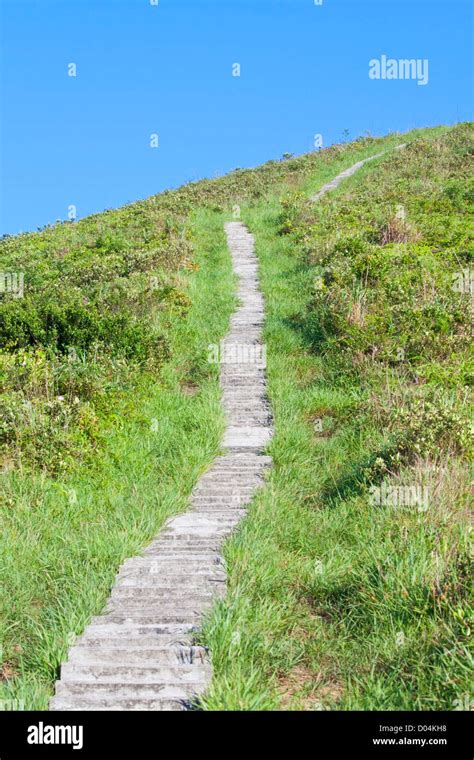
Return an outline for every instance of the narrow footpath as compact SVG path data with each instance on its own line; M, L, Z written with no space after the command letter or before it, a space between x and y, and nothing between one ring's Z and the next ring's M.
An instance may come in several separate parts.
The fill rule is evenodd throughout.
M231 318L230 332L221 343L219 353L222 399L227 422L223 443L224 452L201 478L193 492L188 511L168 520L156 538L139 556L126 560L119 570L105 612L93 620L70 650L68 661L63 663L50 710L183 710L192 708L194 699L204 692L210 683L212 668L210 653L193 644L194 634L200 627L204 613L209 610L218 596L225 594L226 571L221 552L222 545L243 517L255 491L264 481L264 472L271 464L271 458L263 453L272 436L272 418L266 395L265 354L262 336L264 305L258 282L258 265L254 250L254 238L241 222L226 223L226 233L234 269L239 279L238 294L241 304ZM380 153L355 164L322 187L311 199L316 201L368 162L384 155Z
M68 661L62 665L50 710L183 710L192 707L193 700L208 688L212 672L211 657L204 649L193 645L193 635L216 598L225 593L226 573L221 551L222 544L243 517L254 492L263 482L264 471L272 461L263 452L272 435L272 418L266 398L265 355L262 339L264 315L263 299L259 289L253 237L239 221L226 224L226 232L234 269L239 278L238 295L241 304L232 317L230 331L219 347L220 379L227 424L223 442L223 454L201 478L193 492L188 511L168 520L154 541L139 556L126 560L119 569L106 610L93 620L70 650Z

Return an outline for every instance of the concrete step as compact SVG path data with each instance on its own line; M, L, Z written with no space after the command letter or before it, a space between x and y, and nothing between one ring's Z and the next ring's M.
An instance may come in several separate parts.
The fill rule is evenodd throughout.
M209 484L196 488L192 494L191 498L193 502L197 499L205 499L210 500L215 503L217 503L222 499L237 496L241 499L250 499L259 487L244 485L246 484L236 484L231 482L224 485L217 486L214 488Z
M248 479L249 484L252 484L253 479L262 479L268 466L265 462L255 461L246 465L235 463L218 464L210 471L221 483L221 479L225 477L228 483L232 482L238 482L238 478L243 479ZM206 476L211 474L209 472Z
M129 682L123 684L102 682L97 683L91 682L73 682L59 681L56 685L56 697L74 697L83 698L87 700L99 698L118 699L178 699L189 701L192 696L201 694L205 687L205 681L201 680L194 683L171 682L166 684L138 683Z
M210 584L223 585L226 580L226 575L225 571L216 572L207 570L197 571L193 570L187 577L189 582L185 584L180 584L180 575L174 573L169 568L165 571L151 572L148 568L144 570L136 570L127 574L120 572L116 579L116 585L121 587L130 586L149 586L167 588L171 586L173 578L175 582L175 587L179 585L188 588L191 593L203 588Z
M252 377L238 373L221 372L221 386L224 392L229 390L242 388L254 394L258 392L265 396L266 388L266 383L261 373Z
M197 550L190 550L184 547L181 550L177 548L167 550L160 547L154 547L151 545L143 552L143 558L148 557L152 560L162 560L168 562L174 561L181 562L204 562L212 564L221 562L219 552L210 552L206 549L201 551Z
M142 623L135 621L107 621L103 616L99 616L93 619L81 638L92 639L113 637L119 640L127 638L139 638L141 639L165 636L174 637L181 639L185 636L194 636L198 630L195 621L188 622L170 623L162 622Z
M205 648L192 646L182 647L162 647L146 648L142 647L133 649L127 648L106 648L102 646L93 648L89 647L74 647L70 654L69 663L93 665L138 665L142 667L161 665L172 666L179 664L208 663L208 654Z
M251 476L258 476L268 466L263 459L264 455L253 454L252 452L243 452L247 458L239 460L236 454L229 452L224 452L228 455L228 459L220 459L214 463L211 469L206 474L222 471L233 470ZM249 459L252 455L253 459Z
M246 503L251 499L254 489L246 489L247 493L242 493L237 486L230 486L226 491L217 494L207 493L195 493L192 497L192 504L196 506L202 504L210 504L226 506L231 503Z
M245 505L239 504L233 504L229 502L225 508L220 504L208 504L205 502L199 505L193 505L193 511L197 511L201 514L209 514L211 517L217 514L221 516L229 514L236 515L240 518L246 517L247 511L247 507L252 500L248 500Z
M225 572L213 573L215 572L206 572L183 575L138 572L125 575L119 575L116 581L115 587L119 588L130 587L140 588L171 589L178 587L187 589L189 593L194 593L199 590L217 588L225 585L226 577Z
M264 448L270 441L272 436L272 432L271 428L259 428L231 427L229 426L224 434L223 447L235 447L244 448L248 447L257 448Z
M192 596L188 589L176 589L174 593L167 590L164 594L158 594L155 588L142 589L140 594L138 589L119 589L107 600L107 610L116 611L120 609L131 611L142 606L146 603L146 612L152 614L176 610L201 609L207 605L211 605L218 597L216 593L203 593L202 589L197 588L192 590ZM138 592L133 595L133 591Z
M185 599L189 599L191 592L195 600L215 597L220 594L224 593L224 584L214 584L215 588L207 588L202 585L195 584L195 585L161 587L151 586L138 588L136 587L126 587L119 585L114 586L110 599L120 599L131 598L129 599L164 600L171 599L176 600L181 598Z
M126 561L119 571L119 576L127 573L135 568L140 570L145 569L152 573L171 567L179 569L185 569L188 574L194 569L200 571L224 570L224 565L222 559L217 555L211 555L210 559L205 558L207 557L186 560L185 568L182 564L184 560L180 557L171 557L161 556L159 553L155 556L138 556Z
M252 381L256 379L260 379L266 383L266 377L265 368L261 366L261 357L255 349L254 344L246 345L242 343L229 343L225 348L224 358L220 364L220 373L221 379L224 377L233 377L246 378Z
M258 284L258 264L254 251L253 237L240 222L229 222L226 228L234 269L239 278L238 291L240 303L230 320L230 330L222 344L224 359L220 367L222 402L227 421L227 430L222 445L225 451L201 478L191 497L189 511L167 520L162 531L144 550L141 556L128 559L119 569L105 613L93 619L71 650L68 663L63 664L51 710L179 710L191 708L195 697L204 691L210 680L211 662L206 650L193 644L204 614L226 591L226 569L221 557L222 546L244 517L257 490L265 484L264 473L273 460L262 452L270 439L272 416L268 402L264 366L262 328L265 319L264 302ZM240 355L234 344L240 344Z
M178 540L175 543L159 541L150 543L143 553L143 556L147 556L152 553L160 552L163 556L172 556L181 557L184 555L191 557L191 554L197 558L205 555L208 559L219 557L221 552L221 547L217 545L210 547L208 543L202 542L201 544L197 542L191 544Z
M267 465L257 462L247 466L229 464L225 465L219 464L203 477L206 479L202 483L207 485L208 479L214 478L216 485L229 484L234 484L246 483L250 486L254 484L262 484L264 475Z
M190 599L186 599L182 597L154 600L150 599L146 601L146 613L144 610L143 600L138 600L135 602L130 598L121 599L119 596L109 600L103 614L112 615L120 614L127 618L136 617L143 613L149 616L153 616L158 620L162 620L171 616L182 617L186 618L188 615L199 614L211 608L216 600L215 598L211 597L204 598L200 597L196 598L194 596Z
M192 634L180 634L137 635L119 636L106 633L101 636L85 632L77 641L75 645L71 648L70 655L76 650L90 650L91 652L103 648L109 651L116 649L134 652L143 649L150 651L153 649L159 650L178 647L194 647Z
M103 665L90 665L71 662L61 665L61 682L103 684L149 684L158 685L170 683L179 684L198 684L205 683L210 673L210 665L202 663L177 665L173 666L165 665L152 667L148 664L144 667L137 666Z
M127 611L121 611L107 612L97 618L93 618L94 624L97 626L115 623L126 625L130 623L139 626L153 626L158 627L167 624L174 624L182 626L196 626L203 615L200 611L186 608L184 609L177 608L176 610L165 613L160 611L155 614L144 609Z
M235 524L235 519L230 517L224 521L211 521L195 513L188 512L170 520L166 523L167 527L173 528L184 527L197 527L205 525L212 525L213 527L222 528L226 527L227 523L231 525Z
M232 527L226 525L220 528L216 528L215 526L203 525L185 526L179 528L169 529L164 529L161 535L163 539L177 540L179 537L187 540L202 539L222 540L230 534Z
M150 547L161 548L165 552L180 552L186 549L199 552L201 551L216 552L220 553L222 546L222 540L219 541L206 539L193 539L187 540L179 537L174 540L172 538L166 539L161 537L147 546Z
M78 641L113 638L117 640L132 639L143 641L147 639L163 642L180 641L193 641L197 631L196 623L156 623L145 625L131 621L127 623L121 622L112 622L108 623L100 617L93 618ZM101 620L100 625L95 625L94 620Z
M56 711L163 711L183 711L191 709L191 702L188 700L182 700L167 698L157 698L141 699L119 698L115 695L110 697L105 697L97 696L93 697L84 695L78 698L76 695L61 697L54 697L50 703L50 709Z

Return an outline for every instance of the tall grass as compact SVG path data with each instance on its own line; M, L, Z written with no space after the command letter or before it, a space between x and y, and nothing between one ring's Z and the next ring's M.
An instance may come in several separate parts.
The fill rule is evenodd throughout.
M46 709L58 669L76 635L81 633L92 615L100 613L106 602L116 571L124 559L135 554L154 536L168 516L185 509L191 488L218 451L223 424L216 366L207 363L207 345L218 341L226 331L229 317L234 308L233 279L223 231L215 216L204 211L195 215L192 226L197 250L196 271L188 276L187 292L192 302L186 321L178 317L171 320L168 336L172 350L172 360L164 366L159 382L145 374L136 381L133 394L124 393L117 400L113 417L101 432L102 448L90 466L71 467L60 479L44 474L14 470L2 475L1 589L0 608L3 671L0 698L5 708Z
M265 487L255 498L246 521L225 548L230 577L229 593L206 622L202 639L213 651L214 680L202 705L209 710L301 709L306 710L401 710L468 709L470 704L470 630L468 497L470 481L465 436L468 414L463 386L452 399L452 387L442 371L447 350L454 375L466 378L465 316L448 293L443 302L447 315L457 314L440 339L433 319L419 325L431 347L431 373L420 381L426 361L423 351L406 351L403 362L393 361L395 347L420 340L411 320L411 293L409 289L397 337L379 321L379 334L368 339L364 327L380 301L389 308L395 302L399 283L420 265L415 248L409 263L391 272L393 291L378 271L366 285L368 312L365 322L360 296L338 300L338 289L355 287L351 277L336 279L344 265L353 265L360 250L344 251L344 236L356 238L377 229L377 218L413 198L413 222L420 233L412 245L425 244L426 263L435 296L457 266L449 253L432 263L438 249L432 235L436 207L444 216L444 228L463 238L467 232L468 198L459 190L454 204L439 200L445 189L465 180L456 152L468 154L472 128L460 126L452 132L433 131L405 153L374 162L314 209L301 196L275 197L264 206L245 207L242 216L255 236L267 313L266 330L269 392L275 417L276 434L269 448L275 462ZM373 504L370 489L383 483L396 488L414 484L427 488L429 504ZM379 238L370 250L381 267L391 259L390 241ZM409 406L421 387L435 406ZM323 171L304 183L306 191L321 186L328 176ZM321 332L321 302L322 298L327 320L336 321L334 331ZM371 350L376 345L386 346L384 353ZM364 223L366 208L373 219ZM334 271L335 282L325 274Z

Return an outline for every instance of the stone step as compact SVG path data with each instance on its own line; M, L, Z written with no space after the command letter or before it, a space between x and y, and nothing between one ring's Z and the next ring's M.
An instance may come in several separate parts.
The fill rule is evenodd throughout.
M221 378L221 387L224 393L236 391L240 391L255 395L258 391L264 398L266 390L266 384L263 379L256 377L253 379L246 376L241 376L227 374Z
M205 518L193 512L189 512L167 521L167 526L176 528L189 526L196 527L214 524L218 527L225 527L225 523L232 524L236 521L231 517L221 521L211 521L207 518Z
M214 461L214 465L217 465L222 462L229 462L251 464L257 461L263 463L271 464L271 458L266 455L257 455L243 454L235 455L223 454L216 457Z
M204 525L196 525L194 526L184 526L180 528L175 528L171 530L164 529L161 537L164 538L168 536L175 540L178 536L185 537L190 540L197 537L202 538L212 538L213 540L217 538L227 538L231 531L227 525L219 529L214 526Z
M123 620L117 621L109 621L100 616L91 620L91 623L84 632L83 637L88 639L105 638L112 636L118 640L126 638L144 638L165 636L182 638L184 636L193 636L198 631L195 621L187 622L182 621L178 623L155 622L151 623L142 623L135 621L124 622ZM97 625L95 621L100 621Z
M272 436L272 432L270 428L259 428L231 427L229 426L224 435L223 446L231 448L237 447L242 448L252 447L253 448L264 448L270 441Z
M204 478L202 484L202 490L207 492L210 488L212 491L212 482L215 482L215 491L216 495L221 492L225 492L231 489L248 489L249 494L255 492L265 484L265 471L262 467L257 474L243 473L239 471L225 472L218 472Z
M136 587L175 588L178 583L180 587L188 588L190 593L194 590L207 587L224 585L226 577L225 572L218 573L214 572L204 572L189 574L165 574L152 573L148 572L137 572L136 574L120 575L117 579L116 586L121 587Z
M259 455L255 455L256 459L252 463L224 462L218 462L206 476L211 474L215 477L221 479L225 477L228 483L232 482L231 476L239 477L246 477L251 485L253 479L262 479L264 473L268 466L264 461L259 461Z
M147 616L152 616L157 620L163 620L171 617L177 619L186 618L195 614L199 614L206 610L209 610L217 600L215 596L211 596L203 598L199 596L190 598L185 598L178 596L175 598L170 596L166 599L153 599L151 594L150 597L146 602L146 607L143 603L144 599L139 599L115 597L108 600L104 614L109 615L121 615L128 619L136 617L143 613Z
M201 504L193 504L193 511L197 511L201 514L208 514L209 516L213 516L217 514L222 515L232 514L233 515L237 515L241 518L245 517L247 513L247 507L250 503L251 499L247 500L245 504L239 503L232 504L231 499L229 499L225 507L223 507L222 503L209 504L206 500Z
M183 711L191 709L191 702L188 700L182 700L167 698L134 699L124 698L119 698L115 695L108 697L90 697L85 695L79 697L75 695L64 697L54 697L50 703L50 709L56 711L163 711Z
M77 682L59 681L56 685L56 697L63 697L84 697L88 700L99 697L125 699L178 699L189 701L193 695L198 695L202 693L205 687L205 683L202 679L194 683L172 682L166 684L138 683Z
M255 380L266 381L265 372L265 368L263 360L263 346L247 345L244 350L244 344L236 342L224 347L222 354L219 368L220 370L220 379L229 377L236 378L243 378L250 381Z
M199 514L206 515L212 517L217 514L221 514L221 510L222 508L217 505L203 506L195 509L199 509ZM236 507L229 507L229 513L237 516L237 524L235 530L237 528L243 518L246 517L248 509L244 508L235 506ZM228 536L230 537L231 533L229 532Z
M188 545L179 546L179 544L171 546L164 544L150 544L147 549L143 552L143 557L165 557L168 559L176 558L177 559L206 559L210 561L220 555L219 549L210 549L205 545L201 547L197 546L186 546Z
M137 575L128 575L119 577L114 585L114 589L120 590L125 588L146 589L155 589L158 596L173 592L177 587L177 583L172 580L176 577L173 573L166 575L159 573L137 573ZM189 595L194 594L218 593L225 585L225 571L219 574L211 573L200 573L195 576L191 573L184 578L180 575L179 587L185 593Z
M262 471L258 479L248 475L236 473L227 474L225 478L220 478L215 490L213 492L209 481L204 483L200 491L195 492L196 496L202 497L204 493L210 493L217 498L221 495L234 493L236 492L250 499L265 483L264 472Z
M228 382L222 386L222 400L224 407L231 401L237 404L241 407L256 411L268 411L270 408L267 393L267 388L259 382L258 387L253 384L249 384L245 387L239 386L232 382L234 378L227 377Z
M103 684L116 684L120 685L135 684L165 685L171 682L175 684L205 683L209 675L211 665L202 663L176 665L172 666L166 665L152 667L148 665L144 667L137 666L103 665L90 665L72 662L61 665L61 682Z
M252 429L256 431L259 430L264 430L270 433L272 432L272 427L269 419L264 417L260 419L249 415L242 415L240 412L236 413L232 411L227 411L226 416L228 429L236 429L243 430Z
M148 557L152 559L162 559L168 561L176 561L180 562L184 561L188 562L203 561L213 564L218 560L220 556L218 552L209 552L208 550L198 551L191 551L183 547L181 550L175 549L166 551L161 547L155 547L151 545L143 552L143 557Z
M193 644L205 610L209 609L226 591L226 570L221 555L222 546L243 518L255 494L265 483L264 474L273 461L261 452L271 438L272 415L268 401L264 365L262 329L265 320L264 301L258 285L258 263L254 251L253 237L240 222L230 222L225 226L234 269L238 277L239 306L230 319L230 331L220 346L226 353L219 368L223 410L226 416L227 428L222 445L224 452L201 478L190 499L190 510L167 520L162 530L138 557L129 558L120 567L104 614L93 618L70 652L69 661L62 666L51 710L174 710L191 709L195 697L204 691L210 680L211 662L206 650ZM240 344L239 353L233 344Z
M221 524L213 523L208 517L205 521L192 523L180 526L175 526L166 531L175 536L193 534L191 535L202 537L206 536L214 538L222 536L228 536L236 525L241 521L238 516L232 520L223 520ZM206 515L200 515L196 512L193 512L193 515L204 517Z
M225 578L225 566L212 565L203 563L194 565L190 563L179 562L167 563L164 561L156 561L150 558L140 558L144 561L127 569L120 569L116 577L117 582L134 578L143 580L148 578L151 582L157 576L162 582L165 578L168 582L174 577L178 583L184 573L189 577L194 577L197 583L208 578L211 580L216 579Z
M127 599L136 600L154 601L171 599L175 600L183 598L189 600L191 589L193 592L193 600L199 602L217 598L223 594L225 588L218 588L206 590L198 587L193 588L188 586L177 588L159 588L151 586L138 588L136 587L129 587L115 586L112 592L110 599L114 601Z
M253 408L249 405L248 401L242 400L242 402L238 400L236 402L227 404L227 405L224 411L227 423L229 423L230 416L236 417L242 420L255 419L256 421L256 426L267 425L272 421L272 417L270 411L260 405ZM252 424L248 420L245 424L249 426Z
M227 518L220 523L215 520L213 521L194 511L192 516L204 518L200 521L196 520L182 525L174 525L168 528L165 528L166 534L171 534L175 536L186 534L193 534L202 537L204 536L217 537L223 534L229 534L233 527L239 522L239 518Z
M136 569L158 568L166 569L167 567L179 565L183 561L181 557L176 558L157 555L158 556L137 556L125 561L119 570L119 573L127 574L129 570ZM195 559L188 558L185 568L188 573L193 569L200 570L224 570L224 564L219 555L212 554L208 560L205 556L199 556Z
M230 485L224 493L213 494L209 492L207 493L195 493L192 497L192 504L196 506L202 504L213 504L227 506L229 503L234 504L248 503L251 498L253 493L253 489L247 489L243 494L241 489L235 486Z
M189 587L182 589L176 589L174 593L166 589L161 594L156 588L142 589L142 593L133 594L132 591L137 590L128 588L129 593L122 593L128 589L117 587L117 593L110 597L107 603L109 605L113 605L114 610L120 607L132 609L145 602L147 606L146 609L150 613L156 609L165 611L170 608L175 609L185 609L212 604L214 600L218 599L218 593L206 592L202 589L194 588L192 598L190 598Z
M150 648L140 647L134 649L121 647L107 648L103 646L89 647L76 647L71 650L68 662L76 664L99 665L138 665L142 667L161 665L168 665L202 663L208 663L208 654L205 648L194 646Z
M236 493L242 498L249 497L257 490L258 486L249 485L245 482L237 486L233 483L229 482L212 487L210 480L209 483L203 484L195 488L191 495L191 499L200 498L209 498L216 500L222 497L230 496Z
M272 464L272 458L267 455L243 454L238 454L234 455L225 455L216 457L213 467L223 463L231 463L238 464L253 465L256 463L269 466Z
M224 401L229 399L232 394L245 394L249 397L256 397L257 395L261 405L261 401L265 398L266 392L266 385L263 381L256 378L254 382L249 378L245 377L231 376L228 375L222 378L221 387L223 389L224 397Z
M160 650L177 647L194 647L192 634L159 634L154 636L150 635L119 636L106 633L102 636L96 635L93 636L86 631L77 641L74 647L71 648L70 656L76 649L79 651L87 650L93 652L102 648L112 652L114 649L123 650L127 650L133 652L142 649L150 651L154 649Z
M132 623L138 626L155 626L159 627L165 624L173 624L182 625L183 627L196 625L201 616L199 612L191 609L186 609L180 610L179 608L174 612L155 614L147 614L147 610L131 611L130 613L122 612L108 612L101 616L92 619L95 626L106 625L113 623L123 624Z
M154 547L159 548L161 547L164 552L168 552L176 550L179 552L186 549L200 551L206 550L210 552L221 552L223 541L206 538L202 539L196 538L186 539L180 536L173 539L172 534L168 537L161 536L148 545L148 548Z

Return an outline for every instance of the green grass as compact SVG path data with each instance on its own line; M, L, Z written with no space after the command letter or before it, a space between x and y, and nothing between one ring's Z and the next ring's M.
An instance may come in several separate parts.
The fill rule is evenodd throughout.
M46 709L53 681L75 635L81 633L91 616L102 611L117 569L124 559L137 553L154 536L168 516L183 510L196 479L218 453L223 424L216 366L207 363L207 347L226 333L229 315L234 310L233 281L223 230L213 215L202 211L193 220L200 269L189 277L188 292L193 302L186 320L176 319L168 331L173 360L164 367L159 383L146 376L137 381L132 397L126 393L118 400L113 421L101 433L103 443L100 454L91 466L74 468L60 479L15 469L2 477L1 633L5 679L0 687L0 700L14 708L21 704L26 709Z
M185 508L192 487L218 451L223 422L216 367L207 362L208 347L224 334L234 306L234 284L222 225L236 205L256 237L266 303L269 389L275 416L274 467L247 520L226 548L230 571L230 593L207 622L202 637L212 646L215 677L204 707L211 709L433 708L466 698L466 543L465 392L469 369L463 337L462 298L440 298L425 354L414 309L407 310L412 321L391 325L384 305L391 302L390 279L413 266L400 263L389 243L377 259L369 306L380 327L381 351L373 361L373 325L357 326L336 296L340 290L352 308L365 285L354 280L380 248L376 239L353 244L354 236L392 234L393 203L404 202L420 228L430 256L417 236L410 251L415 262L426 261L438 287L446 260L450 276L468 215L462 175L444 167L439 176L444 206L434 209L416 179L436 170L436 159L414 146L404 187L390 190L401 170L399 159L389 155L371 163L316 209L304 197L356 161L406 141L433 141L444 157L451 129L440 128L367 139L198 183L83 220L0 241L0 271L25 271L25 298L3 296L0 305L0 453L3 471L1 484L0 704L7 709L45 709L60 665L73 639L103 607L120 562L141 550L169 516ZM383 475L403 484L406 473L435 478L436 506L428 514L369 507L366 489ZM418 403L418 382L434 393L435 408L421 406L403 423L391 412ZM415 449L428 424L430 446L441 446L440 470L426 471L427 452ZM448 253L445 261L433 242L442 230ZM347 280L333 276L347 261L355 265ZM335 244L334 232L340 228L351 251ZM392 355L402 344L406 361L396 365ZM394 340L394 327L419 341ZM322 278L326 287L315 293L314 278ZM359 216L348 214L347 202L357 206ZM371 196L366 187L380 188L380 197ZM433 220L431 231L423 226L427 217ZM332 328L319 335L318 323ZM422 199L411 208L410 196Z
M266 486L254 499L248 518L225 548L230 575L228 595L208 618L201 638L213 651L214 680L202 706L207 710L337 709L366 710L465 709L470 703L472 662L468 643L472 621L468 581L469 553L468 499L470 480L468 461L470 417L466 402L472 377L466 370L470 353L467 337L469 296L451 292L451 274L461 267L455 254L469 245L468 159L473 127L460 126L455 131L435 130L402 154L390 155L368 165L316 208L298 194L243 208L243 219L255 236L266 309L266 333L269 391L275 418L275 436L269 450L275 461ZM429 490L429 508L372 506L368 490L383 480L391 486L419 485ZM418 232L396 253L393 243L376 237L399 203L408 207L407 220ZM432 317L416 323L412 313L426 286L426 306L436 305L443 329ZM306 194L336 174L324 170L302 183ZM363 290L368 311L357 322L353 296ZM368 281L365 268L356 268L361 255L378 264ZM396 310L400 286L405 286L405 308ZM455 199L446 203L446 188L455 188ZM398 315L395 327L387 318L387 311ZM396 361L398 347L405 347L403 361ZM320 332L323 317L332 329ZM453 388L449 375L463 379ZM377 316L375 335L370 321Z

